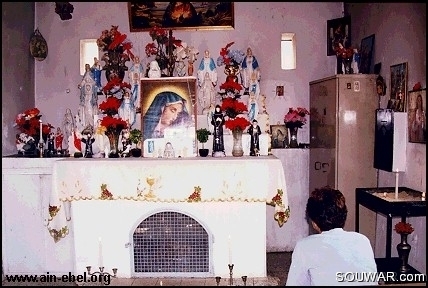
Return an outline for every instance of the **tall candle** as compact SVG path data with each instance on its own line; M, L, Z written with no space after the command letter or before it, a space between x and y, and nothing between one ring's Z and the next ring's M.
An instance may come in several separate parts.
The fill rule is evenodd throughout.
M40 124L40 142L44 141L43 140L42 133L42 120L39 120Z
M228 239L228 243L229 259L229 264L233 264L232 259L232 254L231 241L231 237L229 234Z
M399 175L398 168L395 173L396 173L395 178L396 182L395 180L395 199L398 199L398 187L399 179Z
M101 237L99 237L99 267L103 267L103 254L102 241Z

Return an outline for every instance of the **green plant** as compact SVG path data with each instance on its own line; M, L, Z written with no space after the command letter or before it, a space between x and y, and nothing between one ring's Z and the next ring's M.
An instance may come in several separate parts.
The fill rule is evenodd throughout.
M142 134L141 130L135 128L130 131L130 138L131 142L137 145L141 142L142 138Z
M197 139L201 144L202 142L202 146L204 149L204 142L205 144L208 140L208 138L211 133L205 128L199 128L201 129L197 129L196 132Z

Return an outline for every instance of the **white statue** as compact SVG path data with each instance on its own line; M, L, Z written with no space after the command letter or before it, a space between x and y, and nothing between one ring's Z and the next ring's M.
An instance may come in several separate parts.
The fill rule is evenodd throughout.
M161 76L161 70L157 61L155 60L154 60L150 62L148 74L148 78L160 78Z
M83 126L86 127L90 126L94 127L94 121L93 123L94 115L98 114L98 101L97 88L95 80L93 77L90 66L89 64L85 64L86 70L83 78L80 84L78 84L78 88L81 90L80 95L79 113L82 121Z

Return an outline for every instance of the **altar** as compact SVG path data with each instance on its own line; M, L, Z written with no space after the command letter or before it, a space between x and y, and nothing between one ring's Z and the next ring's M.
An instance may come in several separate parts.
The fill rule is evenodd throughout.
M275 222L279 214L285 222L289 217L288 201L283 168L280 160L273 156L245 157L157 159L143 158L111 159L107 158L93 159L65 159L54 162L49 212L50 216L48 228L52 237L58 242L67 237L74 237L74 273L79 274L85 272L87 266L104 266L107 271L117 267L119 277L229 277L229 264L234 264L233 276L266 277L266 203L273 204L278 214L270 220Z

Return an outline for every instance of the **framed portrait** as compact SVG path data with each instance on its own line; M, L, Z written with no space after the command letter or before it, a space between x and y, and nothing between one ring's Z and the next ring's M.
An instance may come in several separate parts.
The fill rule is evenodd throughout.
M136 32L149 31L152 27L156 26L168 29L181 30L221 30L234 29L234 6L233 2L128 2L128 9L130 32Z
M196 77L181 77L179 78L152 79L148 78L141 80L141 119L143 146L143 157L168 158L193 157L197 157L196 126Z
M327 56L336 55L334 49L337 44L340 43L345 47L351 47L351 20L349 15L345 17L327 20Z
M369 36L362 39L361 43L360 52L360 61L359 72L362 74L370 74L375 69L372 69L373 55L375 38L375 34L373 34Z
M288 129L284 126L286 125L270 125L271 145L271 149L285 148L287 147L289 142L288 139Z
M399 64L390 67L391 91L390 98L388 102L387 108L393 110L397 112L404 112L406 108L407 93L407 89L408 67L407 62Z
M426 143L426 89L422 89L420 90L414 90L408 92L408 105L407 109L408 119L408 130L409 142L416 143Z

